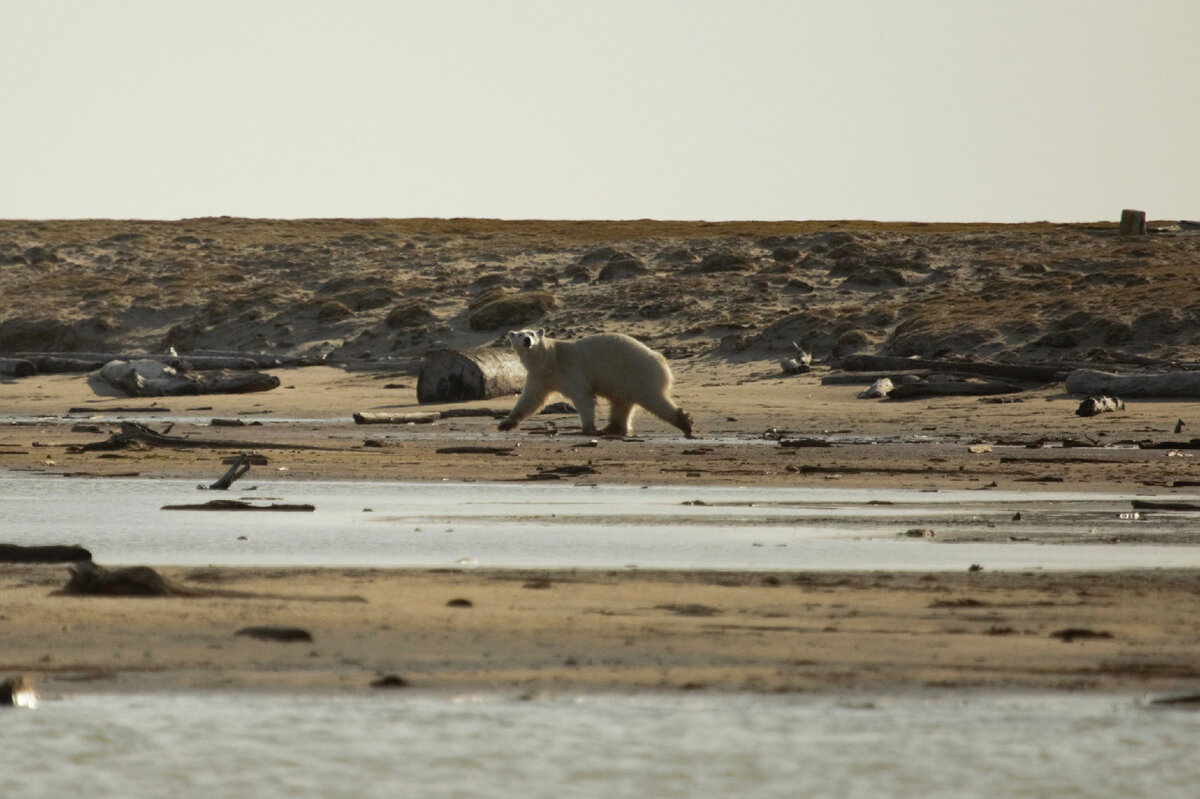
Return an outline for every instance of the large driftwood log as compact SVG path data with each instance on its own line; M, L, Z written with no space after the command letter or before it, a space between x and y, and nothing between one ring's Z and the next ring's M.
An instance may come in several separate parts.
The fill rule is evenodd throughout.
M278 377L255 371L232 371L223 369L209 372L195 372L183 373L160 361L147 359L134 361L113 361L104 365L99 372L99 377L129 396L176 396L221 393L247 393L271 390L281 385Z
M1066 379L1066 390L1072 394L1095 395L1113 395L1123 397L1181 397L1200 398L1200 372L1145 373L1120 375L1093 370L1079 369L1069 373Z
M846 371L897 371L906 372L918 369L926 369L939 372L981 375L1016 380L1039 382L1052 382L1063 379L1066 370L1057 367L1019 364L1012 364L984 361L969 361L922 359L857 354L846 356L835 365Z
M0 374L15 377L26 377L35 374L37 370L33 363L25 359L9 358L2 358L0 361Z
M524 386L526 373L516 354L509 349L488 348L471 350L439 350L427 355L417 382L417 398L419 403L459 402L494 398L518 393Z

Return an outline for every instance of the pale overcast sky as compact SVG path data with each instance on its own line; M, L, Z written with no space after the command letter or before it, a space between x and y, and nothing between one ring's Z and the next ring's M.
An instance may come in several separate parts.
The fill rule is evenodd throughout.
M1115 220L1123 207L1142 208L1154 219L1200 218L1200 1L900 0L877 2L715 0L610 2L520 1L194 0L0 0L0 218L362 217L477 216L510 218L857 219L942 221Z

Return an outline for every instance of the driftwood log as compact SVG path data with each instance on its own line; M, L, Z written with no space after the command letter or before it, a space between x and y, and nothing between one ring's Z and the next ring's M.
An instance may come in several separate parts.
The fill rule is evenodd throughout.
M845 371L897 371L904 372L923 369L946 373L970 374L1033 382L1052 382L1063 379L1066 370L1059 367L979 361L965 361L907 358L856 354L843 357L836 365Z
M436 411L431 412L403 413L390 413L358 412L351 414L355 424L431 424L442 418L442 414Z
M221 478L208 486L208 490L226 490L231 486L233 482L246 474L251 468L250 459L248 453L243 452L238 455L228 470Z
M349 371L386 372L394 372L417 376L423 365L424 359L420 357L396 357L367 360L353 360L339 361L338 365Z
M256 352L248 352L217 350L202 350L191 351L180 356L185 359L191 359L212 357L223 358L235 358L253 361L256 368L262 369L309 366L316 365L327 365L325 361L315 358L282 355Z
M201 503L175 504L162 506L160 510L185 511L241 511L264 512L315 512L315 506L307 503L296 504L280 503L272 503L268 505L255 505L243 500L219 499Z
M893 387L887 396L892 400L901 400L927 397L950 396L982 396L1020 392L1022 388L1012 384L995 381L949 380L945 381L924 381L904 384Z
M126 353L103 352L20 352L4 356L28 360L34 364L39 373L94 371L110 361L155 360L185 371L228 368L245 369L266 369L327 364L324 360L263 353L211 350L197 350L184 354Z
M70 563L82 561L91 561L92 555L89 550L77 545L36 545L26 546L6 543L0 545L0 562L7 563Z
M120 432L111 434L107 440L68 447L69 452L109 451L123 449L135 443L141 445L153 447L227 449L286 449L328 451L345 451L340 447L270 442L239 441L171 436L153 430L144 424L133 422L121 422Z
M516 354L506 347L468 350L438 350L428 355L418 377L417 398L419 403L460 402L494 398L518 393L524 386L526 373Z
M247 393L271 390L281 385L278 377L255 371L233 371L224 369L206 372L182 372L158 360L139 360L135 361L112 361L104 365L99 372L100 378L129 396L176 396L221 393Z
M27 377L36 374L37 370L33 363L25 359L9 358L0 358L0 375L4 375L16 377Z
M1078 369L1067 374L1066 389L1071 394L1096 395L1114 395L1124 397L1183 397L1200 398L1200 372L1178 372L1131 374L1120 375L1093 370Z

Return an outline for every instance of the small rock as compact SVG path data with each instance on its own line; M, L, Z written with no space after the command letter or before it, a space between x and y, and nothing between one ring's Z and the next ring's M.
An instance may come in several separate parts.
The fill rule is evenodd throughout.
M295 642L313 642L312 634L302 628L282 626L250 626L238 630L235 635L248 637L261 640L290 643Z
M1059 639L1066 643L1070 643L1076 640L1101 639L1111 639L1114 637L1111 633L1103 631L1099 631L1083 628L1068 628L1051 633L1050 637Z
M886 398L894 388L893 382L887 377L877 379L870 387L860 392L857 396L861 399L882 398Z
M1111 412L1125 409L1125 402L1119 398L1107 396L1100 396L1098 397L1089 397L1082 401L1076 411L1076 415L1083 417L1088 417L1107 412Z
M381 677L371 682L369 687L376 688L393 689L409 687L410 683L404 678L394 674L390 674Z
M30 709L36 708L38 703L38 695L31 680L23 675L19 675L5 679L0 684L0 706L16 707Z

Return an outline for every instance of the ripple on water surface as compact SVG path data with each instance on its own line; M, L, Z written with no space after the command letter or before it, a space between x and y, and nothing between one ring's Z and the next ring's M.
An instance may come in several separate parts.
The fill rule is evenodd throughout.
M10 798L83 795L132 797L295 796L393 797L399 795L495 797L629 796L1050 797L1192 797L1200 778L1200 761L1193 757L1200 721L1196 712L1152 710L1132 697L949 695L844 699L732 695L592 695L518 700L495 696L457 697L391 693L366 697L270 694L88 695L44 702L39 710L6 713L3 735L9 767L0 774L0 795Z

